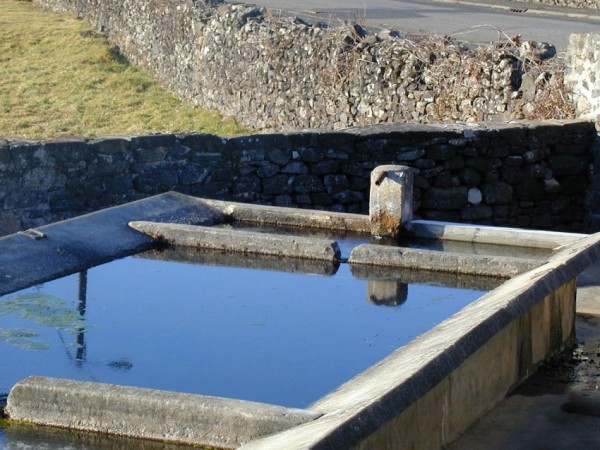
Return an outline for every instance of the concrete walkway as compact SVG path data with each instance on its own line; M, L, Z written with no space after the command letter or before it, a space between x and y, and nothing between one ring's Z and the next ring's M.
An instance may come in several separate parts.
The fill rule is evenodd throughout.
M546 450L585 449L600 449L600 265L596 264L580 276L578 284L576 329L578 345L570 360L544 367L510 396L481 419L464 434L462 438L448 448L455 450L478 450L484 448L488 450L523 450L542 449Z

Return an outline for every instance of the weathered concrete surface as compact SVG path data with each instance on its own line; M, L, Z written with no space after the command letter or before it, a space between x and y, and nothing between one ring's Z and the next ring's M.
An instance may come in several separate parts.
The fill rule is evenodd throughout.
M427 270L461 274L478 275L485 275L497 277L509 278L518 274L532 269L540 265L540 261L508 257L452 253L402 247L395 247L366 244L353 248L349 261L351 265L376 265Z
M339 231L348 231L369 233L370 229L368 216L364 215L292 208L267 206L205 199L206 204L222 212L230 221L234 221L266 225L290 227L323 229Z
M288 408L253 402L113 385L109 384L75 381L42 377L30 377L15 384L9 395L7 409L10 419L62 427L167 441L232 448L251 440L313 420L320 416L318 412Z
M369 214L372 235L380 237L398 237L402 230L413 220L413 175L411 167L395 165L384 165L376 167L372 172L370 179Z
M243 446L244 449L362 448L367 449L439 448L453 440L480 415L501 401L512 388L528 376L545 357L566 347L572 342L575 304L575 276L600 258L600 235L593 235L582 239L556 254L543 266L513 278L390 356L310 407L326 413L317 420Z
M178 224L172 224L141 221L134 221L129 223L130 227L147 235L159 241L175 245L241 253L268 255L290 258L299 258L317 260L336 261L340 259L340 249L336 241L332 240L318 239L246 231Z
M493 244L526 247L544 248L553 249L570 244L586 236L585 234L567 233L531 230L463 224L424 220L414 220L411 224L411 235L418 237L473 242L471 243Z
M0 296L4 294L55 278L76 272L82 269L151 248L156 244L152 239L129 228L126 224L132 220L160 220L208 225L222 221L223 217L219 211L206 204L201 200L175 193L168 193L45 226L38 229L45 237L35 240L22 235L11 235L0 239Z

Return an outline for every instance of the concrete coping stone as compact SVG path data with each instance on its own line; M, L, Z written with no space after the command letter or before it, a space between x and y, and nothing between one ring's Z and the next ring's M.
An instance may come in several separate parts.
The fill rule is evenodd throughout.
M528 271L540 265L540 261L504 256L476 255L399 247L384 246L369 244L364 244L356 247L352 250L349 260L350 265L372 265L418 269L450 273L510 278L520 273Z
M428 392L472 355L501 330L545 297L573 279L587 267L600 259L600 232L578 240L564 249L552 255L546 263L528 272L517 275L483 296L440 324L394 352L386 358L347 382L331 393L311 405L310 408L324 412L323 416L314 421L244 445L241 450L273 450L278 449L297 450L309 448L352 448Z
M409 227L409 234L416 237L446 240L466 241L474 243L505 245L521 247L528 247L554 249L568 245L588 235L582 234L522 229L451 223L439 221L419 220L413 220Z
M109 433L124 436L158 440L177 443L198 444L230 448L236 447L246 442L314 420L320 416L319 412L240 400L164 391L100 383L75 381L55 378L32 376L20 381L11 389L6 408L10 419L81 430Z
M229 221L236 222L256 223L257 224L287 227L323 229L339 231L349 231L370 234L370 226L369 217L365 215L312 210L284 207L278 207L202 199L205 204L220 211Z
M292 258L300 258L316 260L336 261L340 259L341 253L338 243L334 240L309 238L256 232L180 224L174 224L143 221L129 222L130 227L145 234L170 245L175 245L250 254L258 254Z

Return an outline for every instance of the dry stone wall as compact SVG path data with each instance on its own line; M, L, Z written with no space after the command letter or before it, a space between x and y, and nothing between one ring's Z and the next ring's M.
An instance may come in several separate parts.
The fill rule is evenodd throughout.
M565 7L572 8L600 9L600 1L596 0L512 0L514 1L528 3L544 4L548 5Z
M390 122L438 122L504 120L542 118L570 118L573 111L563 92L562 69L551 46L511 41L484 49L467 50L458 43L442 38L432 38L417 42L404 38L397 33L370 34L356 24L335 27L276 17L267 10L246 5L220 4L190 0L35 0L39 4L52 9L74 11L106 32L110 38L132 62L151 69L167 88L200 106L217 109L254 128L276 130L311 129L339 129L351 126Z
M208 198L359 213L367 213L371 170L379 164L404 164L415 169L415 214L422 218L548 229L585 231L594 212L600 210L600 197L589 203L590 167L596 134L594 123L577 121L565 122L463 125L376 125L335 132L307 132L222 138L210 135L176 134L96 139L73 139L43 142L0 140L0 229L5 233L39 225L171 190Z

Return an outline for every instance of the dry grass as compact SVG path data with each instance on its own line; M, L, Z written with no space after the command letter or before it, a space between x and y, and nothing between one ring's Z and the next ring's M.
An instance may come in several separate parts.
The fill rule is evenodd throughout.
M0 0L0 108L0 136L8 137L15 136L29 138L52 138L69 135L93 136L108 135L126 135L156 132L194 131L226 135L247 132L230 118L223 118L218 112L195 109L166 91L147 73L132 66L121 56L116 48L110 46L105 37L94 32L88 23L77 19L73 16L43 11L31 2L12 0Z

